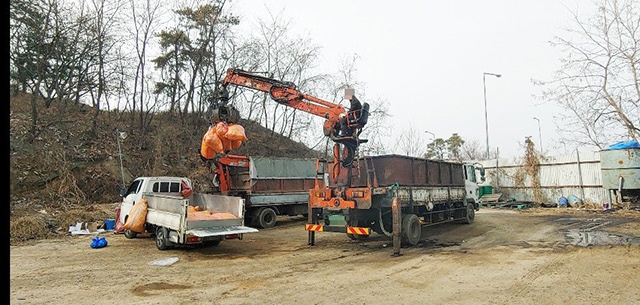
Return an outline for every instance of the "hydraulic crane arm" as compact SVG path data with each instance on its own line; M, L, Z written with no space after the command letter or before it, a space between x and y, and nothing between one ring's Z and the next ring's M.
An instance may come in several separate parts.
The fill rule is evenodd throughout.
M229 92L227 88L230 84L268 93L272 99L278 103L324 118L323 133L337 144L342 144L346 153L340 153L340 161L344 167L350 166L359 145L367 140L357 138L367 122L369 107L367 103L362 104L352 93L345 97L351 102L351 107L348 111L340 105L303 93L296 89L296 85L291 82L277 80L254 73L235 68L229 68L222 84L222 88L220 96L220 103L217 115L222 119L229 113L226 106L229 100Z
M293 83L271 79L260 75L234 68L229 68L226 76L222 83L223 91L223 99L225 95L228 100L228 92L225 93L227 85L232 84L269 93L271 98L278 103L285 105L322 117L331 122L338 122L341 114L345 114L347 112L341 105L332 103L304 93L300 92Z

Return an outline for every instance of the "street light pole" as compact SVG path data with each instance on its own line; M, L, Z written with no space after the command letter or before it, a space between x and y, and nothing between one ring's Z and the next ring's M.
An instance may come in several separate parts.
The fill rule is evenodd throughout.
M425 133L431 134L433 139L434 141L435 139L435 134L429 131L425 130Z
M117 130L116 128L116 133L120 162L120 167L122 179L122 189L126 188L124 176L123 167L122 155L121 148L121 143L120 145L121 140L125 140L127 136L126 132Z
M533 117L533 119L537 121L538 125L539 137L540 147L540 151L542 154L543 148L542 143L541 130L540 125L540 121L537 117Z
M486 141L486 158L489 159L490 152L489 149L489 141L488 122L487 104L486 93L486 75L490 75L499 78L501 77L501 74L497 74L485 72L483 74L484 102L485 110L485 121Z

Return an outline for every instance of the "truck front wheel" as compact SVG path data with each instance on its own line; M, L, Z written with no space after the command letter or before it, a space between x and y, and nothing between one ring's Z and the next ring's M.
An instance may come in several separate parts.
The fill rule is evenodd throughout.
M262 228L271 228L275 226L277 218L275 210L274 210L270 208L261 208L256 214L256 216L253 220Z
M421 230L422 228L418 216L414 214L407 214L402 217L402 243L407 244L413 246L419 242L421 238Z
M128 239L132 239L137 237L137 232L135 232L129 229L125 229L124 232L124 236Z
M169 232L167 228L162 227L158 227L156 231L156 245L159 250L166 250L170 248L168 239L169 237Z
M468 203L467 206L465 219L464 217L463 221L464 223L469 224L473 223L474 222L475 214L475 208L473 203Z

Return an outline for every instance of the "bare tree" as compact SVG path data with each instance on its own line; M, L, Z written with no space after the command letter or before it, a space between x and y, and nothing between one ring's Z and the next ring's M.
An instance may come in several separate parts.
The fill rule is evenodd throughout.
M91 101L94 108L93 121L92 129L94 133L97 128L97 118L101 110L101 102L103 98L107 96L110 91L110 84L115 81L117 86L118 74L118 68L115 62L120 59L115 51L117 47L117 43L113 33L116 29L119 22L119 17L121 10L121 1L92 0L93 16L94 16L92 25L89 29L95 50L95 60L96 92L91 91Z
M130 3L132 23L133 28L131 29L134 39L133 43L135 47L136 62L133 80L133 88L131 104L131 110L132 120L134 120L134 116L139 105L139 128L145 131L145 126L149 124L148 115L143 106L145 103L146 83L146 66L148 49L155 30L158 26L157 21L158 15L160 14L161 2L153 0L145 1L135 1L131 0Z
M486 156L484 149L480 143L480 142L476 140L470 141L465 141L463 145L461 146L460 153L462 160L483 160Z
M397 137L396 145L402 154L409 156L417 157L422 155L425 150L425 142L423 141L422 134L418 132L411 123L410 126L407 130L403 130L398 138Z
M290 30L292 26L291 21L283 18L282 13L275 15L270 12L270 19L264 20L258 20L256 35L240 47L239 53L245 58L234 61L237 67L257 73L263 73L265 77L294 83L297 89L304 93L322 98L326 82L326 76L314 72L317 65L319 53L319 47L315 45L311 39L291 34ZM263 126L271 130L273 134L280 134L290 138L305 138L301 136L311 127L320 125L314 123L320 119L308 114L299 115L299 110L272 101L269 94L243 88L233 87L234 103L246 118L259 122Z
M40 132L39 107L37 100L42 99L44 107L49 107L55 102L60 104L58 121L62 120L67 102L75 98L77 102L80 96L90 91L95 85L92 72L95 62L95 52L91 46L92 37L87 30L87 17L81 14L77 17L71 7L58 0L43 0L39 1L12 1L10 7L11 13L10 50L10 75L13 81L19 84L24 92L32 93L31 110L31 127L30 131L33 140Z
M562 130L567 134L566 141L581 145L589 145L602 149L613 141L636 140L640 139L640 2L632 0L597 0L597 11L588 19L573 13L575 28L566 30L566 37L557 37L552 41L552 45L561 49L566 54L552 81L534 81L545 88L542 98L549 101L554 101L563 107L567 112L556 118Z

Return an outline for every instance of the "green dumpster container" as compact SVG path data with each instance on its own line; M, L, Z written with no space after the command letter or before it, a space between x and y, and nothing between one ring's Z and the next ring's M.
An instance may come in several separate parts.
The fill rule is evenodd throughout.
M479 189L479 198L486 194L493 194L493 190L492 186L488 185L486 186L480 186Z

